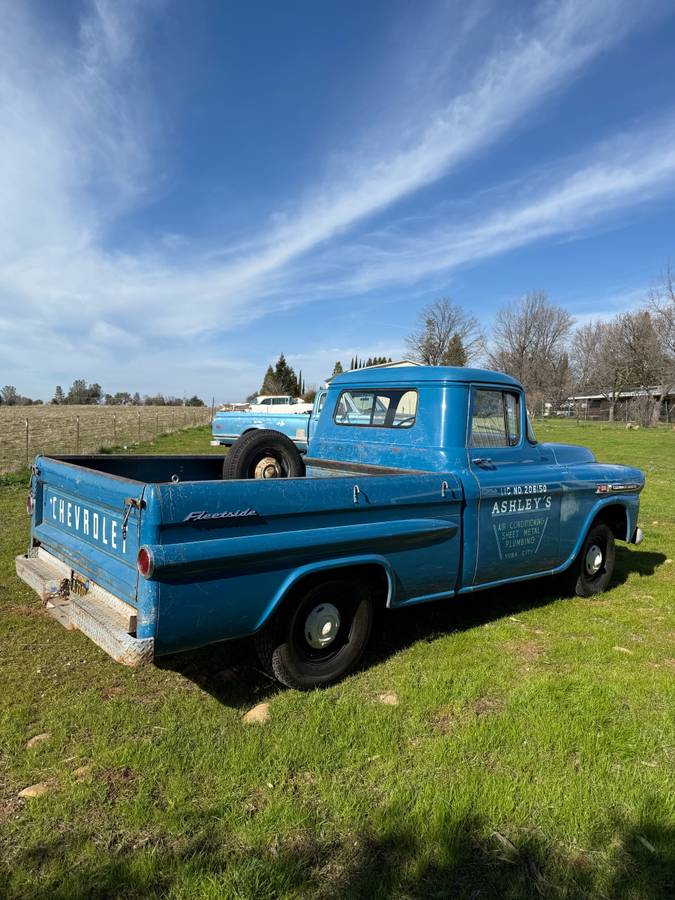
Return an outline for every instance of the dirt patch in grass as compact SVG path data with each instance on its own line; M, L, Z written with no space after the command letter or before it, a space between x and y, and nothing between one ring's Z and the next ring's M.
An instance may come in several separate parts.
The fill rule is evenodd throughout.
M3 611L8 614L26 618L47 620L48 615L41 606L31 602L26 604L3 603Z
M136 775L130 767L126 766L121 768L113 768L105 770L101 776L106 785L106 792L108 800L113 801L122 796L128 795L133 792L136 782Z
M16 812L22 807L22 802L18 797L0 800L0 826L3 825L13 817Z
M502 711L504 707L504 700L500 698L490 697L481 697L471 703L468 708L471 713L476 717L480 717L488 715L496 714Z
M545 652L543 644L536 640L524 639L522 640L513 640L507 643L507 648L510 653L527 663L532 663L538 660Z
M473 701L469 705L458 711L450 710L442 710L432 715L429 720L430 727L436 732L444 734L450 734L469 722L479 718L497 714L503 710L505 704L503 699L494 697L480 697Z
M102 699L109 700L120 695L127 689L126 685L115 683L104 686L100 691L100 695Z
M461 724L460 718L457 713L450 711L441 711L431 716L429 722L430 726L435 732L443 734L452 734Z

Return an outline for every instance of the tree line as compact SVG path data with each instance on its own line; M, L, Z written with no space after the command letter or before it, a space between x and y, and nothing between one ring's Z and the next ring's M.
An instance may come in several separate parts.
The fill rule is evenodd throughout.
M182 406L201 407L205 405L204 401L196 395L186 399L161 394L141 396L139 392L132 393L128 392L104 393L99 383L88 384L85 379L75 379L67 392L58 384L49 404L56 405L103 405L160 406ZM19 395L15 387L11 385L6 385L0 391L0 405L4 404L9 406L42 404L43 400L35 400Z
M426 306L421 313L417 329L408 336L406 343L411 359L430 365L463 365L479 363L514 376L524 385L531 410L542 412L547 404L558 410L573 394L598 395L607 401L609 421L614 420L618 402L630 403L630 416L644 425L659 423L664 398L675 389L675 278L670 266L658 286L648 292L642 304L636 310L618 314L609 319L578 324L567 310L551 301L544 290L530 292L518 301L499 310L487 335L473 316L447 298L442 298Z
M0 390L0 406L4 405L11 406L21 406L40 405L44 403L41 399L34 399L20 395L14 385L5 385Z
M510 374L524 384L530 409L538 414L547 408L560 409L574 394L596 395L606 399L609 421L615 420L618 402L629 404L630 417L644 425L655 424L660 420L664 398L675 390L675 275L669 266L659 284L647 293L643 302L633 311L618 314L608 319L577 324L567 309L551 301L545 290L536 290L500 309L488 330L483 329L476 318L449 298L440 298L422 308L416 327L405 340L409 359L428 365L466 366L473 363ZM307 392L300 372L298 379L282 353L275 367L268 366L260 393L312 397L314 392ZM391 357L377 356L363 360L354 355L350 362L350 370L391 362ZM331 377L345 371L340 360L335 363Z

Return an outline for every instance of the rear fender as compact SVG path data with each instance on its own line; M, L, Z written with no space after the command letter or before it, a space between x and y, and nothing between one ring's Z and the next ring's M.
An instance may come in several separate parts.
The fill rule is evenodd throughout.
M378 555L366 555L320 561L301 566L288 575L265 608L256 626L256 631L260 631L281 607L297 584L306 577L320 573L338 572L343 569L364 566L376 566L383 571L387 582L387 589L386 606L390 607L394 592L394 572L387 559Z

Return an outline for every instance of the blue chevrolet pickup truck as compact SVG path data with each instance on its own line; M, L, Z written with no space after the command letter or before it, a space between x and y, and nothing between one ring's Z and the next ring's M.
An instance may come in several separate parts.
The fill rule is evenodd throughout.
M389 609L457 597L518 580L561 574L572 592L587 598L604 590L612 579L616 539L639 544L638 511L645 476L637 469L598 462L586 448L538 442L529 423L522 386L510 376L469 368L413 367L351 371L332 380L299 475L279 463L275 433L243 436L231 450L240 468L235 474L214 456L37 456L33 466L28 508L32 518L29 550L16 561L18 574L38 592L47 610L68 628L80 628L117 661L132 665L179 651L253 635L262 665L283 684L304 690L336 682L358 663L368 640L376 604Z

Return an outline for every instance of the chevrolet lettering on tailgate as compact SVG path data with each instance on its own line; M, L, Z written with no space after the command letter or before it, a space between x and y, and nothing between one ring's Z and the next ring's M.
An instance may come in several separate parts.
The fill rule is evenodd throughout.
M100 546L125 555L127 551L127 542L122 533L122 517L117 517L107 512L93 509L75 500L58 494L47 487L45 498L45 519Z

